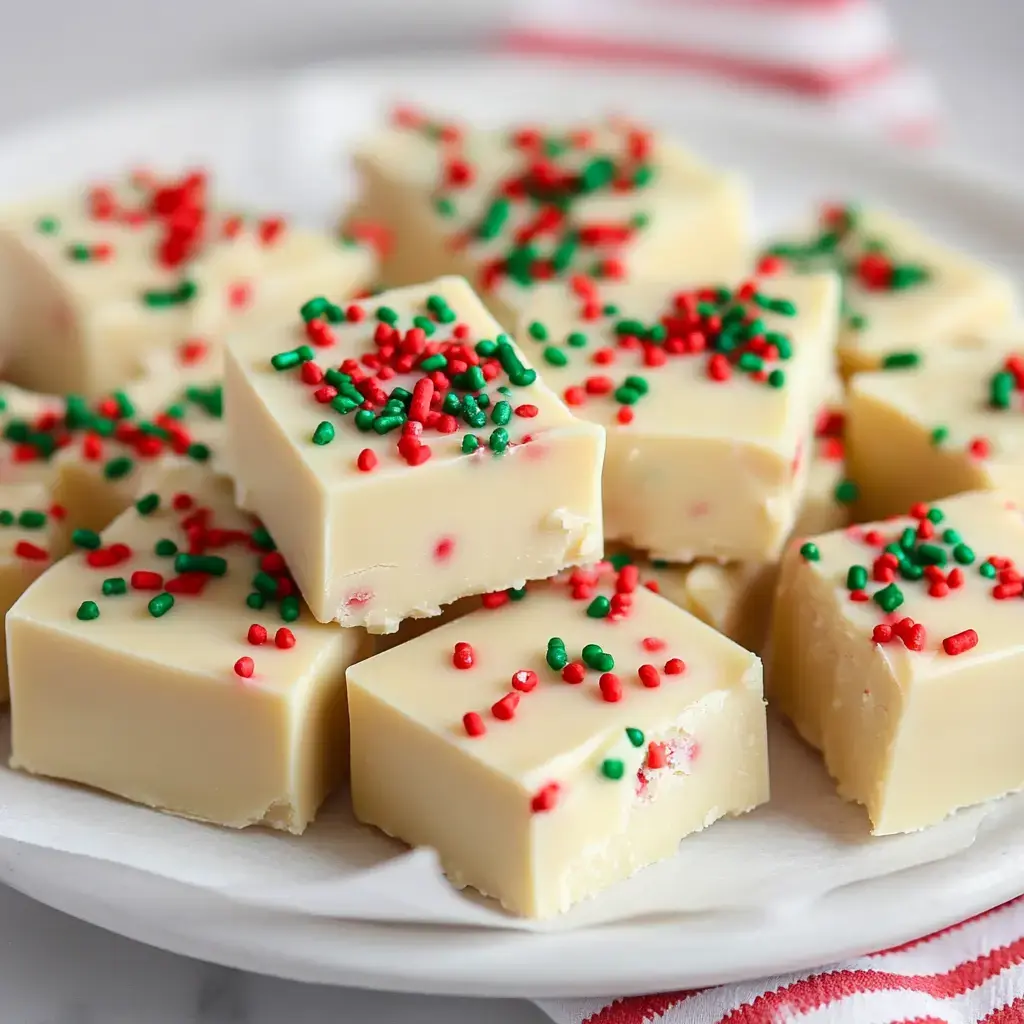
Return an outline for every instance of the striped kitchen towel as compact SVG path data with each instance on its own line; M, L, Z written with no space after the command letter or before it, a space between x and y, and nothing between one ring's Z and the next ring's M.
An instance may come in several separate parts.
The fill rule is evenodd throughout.
M519 0L502 43L513 52L645 68L723 79L738 84L781 91L859 129L869 129L916 143L933 139L939 125L937 97L930 77L904 59L883 4L874 0Z
M609 1000L544 1001L538 1004L557 1024L1024 1024L1024 896L922 939L839 965L770 979L706 989Z

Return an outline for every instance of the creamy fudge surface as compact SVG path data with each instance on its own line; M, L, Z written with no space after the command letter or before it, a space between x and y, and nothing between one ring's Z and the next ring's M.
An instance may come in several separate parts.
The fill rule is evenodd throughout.
M844 314L839 341L839 361L844 377L865 370L910 364L923 354L942 350L964 334L1009 323L1018 309L1014 287L1003 274L970 257L940 244L916 227L880 209L831 204L821 207L813 226L773 244L767 251L795 269L819 271L827 268L842 273L844 284Z
M347 742L344 670L369 650L364 632L320 626L304 607L285 564L266 531L233 505L228 483L197 467L170 469L159 489L143 497L101 534L79 529L72 538L79 550L52 567L24 593L6 618L12 709L12 766L85 784L161 809L234 827L260 823L301 833L328 792L345 775Z
M795 521L804 490L812 425L832 363L838 310L837 280L831 273L812 276L760 277L726 287L688 287L662 281L616 284L577 280L572 290L556 286L539 287L523 310L518 335L542 362L545 382L557 389L576 414L607 429L607 446L603 485L605 535L677 563L705 556L719 560L769 561L777 556Z
M437 615L442 603L551 576L568 565L594 563L602 554L600 478L605 436L598 427L574 418L491 317L464 281L447 277L429 284L396 290L344 307L317 297L306 304L291 327L235 336L228 346L225 400L228 462L236 479L239 504L258 513L272 530L316 618L391 633L405 617Z
M995 488L1021 504L1024 497L1024 344L1007 345L995 336L986 345L931 355L913 368L859 375L851 385L849 415L849 474L859 487L858 512L862 518L879 518L904 511L914 500L935 500L968 490Z
M213 205L206 173L195 172L173 179L140 172L111 184L98 184L57 197L0 212L0 300L7 311L0 334L6 378L36 391L101 397L141 373L145 354L191 337L216 333L276 306L297 304L307 289L331 288L349 294L368 284L376 272L376 253L358 242L347 244L292 228L280 218L240 215Z
M1024 519L1015 505L996 492L972 492L932 504L915 505L909 517L849 528L793 544L785 557L776 598L768 684L770 701L792 720L804 739L821 750L842 796L865 805L875 834L911 831L937 822L956 809L1024 786L1024 761L1017 724L1024 707L1019 678L1024 659L1020 619L1022 583L1017 567L1024 561Z
M516 913L541 917L555 914L654 861L672 855L680 839L723 816L747 811L768 799L765 721L759 659L641 585L635 565L616 572L605 563L546 584L531 585L523 596L475 612L355 666L348 673L352 744L352 791L356 816L411 844L434 846L455 885L473 885Z
M516 310L536 282L582 272L604 278L647 276L670 267L681 276L714 278L742 273L750 262L749 203L745 187L735 176L712 169L662 136L621 117L572 126L482 129L445 122L408 109L398 112L392 125L368 140L355 155L363 189L359 212L391 227L395 243L383 266L384 278L392 285L409 284L452 272L472 281L503 326L510 327Z

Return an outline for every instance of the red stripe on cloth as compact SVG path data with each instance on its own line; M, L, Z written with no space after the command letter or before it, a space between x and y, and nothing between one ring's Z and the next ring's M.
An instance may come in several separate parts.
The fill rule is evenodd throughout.
M1024 1019L1024 996L1018 996L1013 1002L993 1011L977 1023L979 1024L1020 1024Z
M647 996L631 997L619 999L584 1020L581 1024L649 1024L689 998L702 992L707 989L694 989Z
M940 1018L933 1015L922 1017L917 1017L910 1019L905 1019L901 1021L895 1021L891 1024L951 1024L946 1018Z
M869 955L873 957L878 957L893 953L898 953L908 951L939 937L958 931L968 925L996 914L1024 900L1024 894L1005 903L981 912L971 917L925 936Z
M872 970L841 970L812 977L764 994L732 1011L720 1020L719 1024L765 1024L778 1020L783 1011L806 1013L832 1004L853 995L883 991L914 991L942 999L961 995L981 985L1007 968L1024 962L1024 937L971 961L964 962L946 973L934 975L902 975Z
M885 53L839 71L832 72L810 67L777 65L700 50L690 50L682 47L620 42L612 40L523 29L513 31L502 38L502 46L515 52L583 59L645 63L721 75L725 77L817 96L832 96L883 78L899 63L896 53Z

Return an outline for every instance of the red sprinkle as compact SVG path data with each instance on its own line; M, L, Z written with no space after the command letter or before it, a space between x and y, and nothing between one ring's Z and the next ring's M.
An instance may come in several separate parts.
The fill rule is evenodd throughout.
M657 688L661 683L661 677L656 667L650 664L643 664L638 670L638 675L641 682L646 688Z
M234 665L234 672L239 676L243 678L248 678L252 676L254 672L254 662L252 658L247 656L243 656L236 661Z
M473 666L475 658L474 651L471 645L466 642L459 642L454 645L452 660L454 667L461 670L466 670Z
M652 652L656 652L664 649L667 642L660 638L654 637L647 637L642 640L642 645L645 650Z
M481 602L484 607L490 609L494 609L502 606L510 600L506 591L496 591L482 595Z
M875 626L872 633L872 640L874 643L883 644L890 642L893 636L893 629L889 624L880 623Z
M360 471L365 472L369 472L376 468L378 461L377 457L374 451L368 448L361 450L357 458L357 466Z
M275 638L275 645L280 649L289 649L295 646L296 640L293 632L289 629L285 627L281 627L276 631Z
M685 662L678 658L672 658L667 661L664 667L665 673L670 675L681 674L686 670Z
M973 629L966 629L958 633L944 638L942 642L943 649L947 655L956 656L977 646L979 638L977 632Z
M517 671L512 675L511 684L515 690L526 693L531 692L538 685L538 675L532 670L526 669L522 669Z
M268 635L267 629L261 625L253 623L249 628L247 634L247 639L250 644L255 645L261 645L266 642Z
M172 507L177 511L184 511L190 509L193 504L193 500L191 496L185 493L176 493L172 499Z
M21 540L15 545L14 550L15 555L23 559L34 561L43 561L49 558L48 552L41 547L25 540Z
M599 681L599 685L603 699L607 702L617 702L622 699L623 691L621 680L615 673L608 672L601 675Z
M448 536L438 541L434 549L434 557L435 561L444 561L448 559L453 552L455 545L454 540Z
M558 783L553 782L542 787L531 799L531 812L536 813L547 812L553 810L556 805L560 792L561 788Z
M495 718L504 721L508 721L513 718L520 699L520 694L517 692L510 692L492 705L491 711Z
M486 726L482 717L476 712L468 712L462 717L463 725L467 734L471 737L478 737L486 734Z
M163 589L163 578L161 574L152 571L138 570L132 573L130 580L132 588L136 590L157 591Z
M648 746L646 764L647 768L655 770L666 767L668 762L666 750L664 744L652 741Z
M921 623L915 623L907 629L901 631L901 638L907 649L914 651L920 651L924 649L926 633L925 628Z
M562 679L567 683L576 685L583 682L585 677L586 669L582 662L570 662L562 669Z

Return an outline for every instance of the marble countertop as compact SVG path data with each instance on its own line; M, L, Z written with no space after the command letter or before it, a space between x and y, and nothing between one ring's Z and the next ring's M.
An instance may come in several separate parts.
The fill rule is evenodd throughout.
M7 1024L384 1024L539 1024L548 1018L527 1002L462 1000L393 995L301 985L207 965L135 944L50 910L0 885L0 1021ZM165 84L243 67L283 66L327 57L326 49L389 41L395 21L405 23L412 6L400 0L292 0L285 6L270 0L178 0L174 5L140 5L131 0L38 0L20 8L0 39L0 126L60 108L72 91L77 103L89 103L138 82ZM1024 90L1024 68L1019 61L1019 41L1024 25L1024 6L1005 0L892 0L892 8L910 52L935 71L949 111L952 141L970 156L1014 173L1024 161L1024 124L1005 115ZM470 0L437 0L421 9L416 46L461 42L493 25L505 3Z

